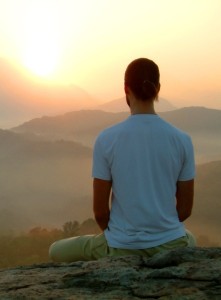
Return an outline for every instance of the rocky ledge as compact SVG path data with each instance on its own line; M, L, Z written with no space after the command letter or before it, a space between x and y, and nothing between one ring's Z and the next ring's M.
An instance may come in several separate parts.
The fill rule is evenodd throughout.
M5 300L10 299L75 299L79 300L86 299L106 300L111 299L158 299L165 300L170 299L174 300L178 299L182 300L187 299L211 299L216 300L221 299L221 248L184 248L161 253L151 258L147 258L136 256L110 257L96 261L84 262L79 262L68 264L57 264L51 263L6 269L0 270L0 298Z

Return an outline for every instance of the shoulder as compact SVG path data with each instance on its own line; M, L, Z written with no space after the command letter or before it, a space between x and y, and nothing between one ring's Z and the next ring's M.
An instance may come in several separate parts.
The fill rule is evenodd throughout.
M161 125L166 131L175 137L179 138L180 139L185 141L186 140L191 140L191 139L190 135L186 132L177 127L161 118L159 118Z
M123 121L112 126L107 128L100 132L98 136L97 137L96 141L106 140L111 139L115 136L116 136L122 132L127 125L127 119Z

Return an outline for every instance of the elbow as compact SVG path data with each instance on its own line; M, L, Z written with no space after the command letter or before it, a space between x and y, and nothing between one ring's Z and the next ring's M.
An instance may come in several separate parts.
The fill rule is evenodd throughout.
M93 211L95 220L97 221L105 219L108 217L109 217L110 211L108 207L103 208L94 206Z
M94 213L94 217L96 222L99 224L101 222L102 218L102 216L100 214Z
M192 212L190 211L186 211L178 214L179 220L181 222L183 222L190 217Z
M93 210L95 220L98 222L99 221L102 219L104 214L103 213L100 209L96 209L95 206Z
M103 231L107 228L109 220L109 212L105 213L94 212L94 217L96 221L96 222L102 231Z

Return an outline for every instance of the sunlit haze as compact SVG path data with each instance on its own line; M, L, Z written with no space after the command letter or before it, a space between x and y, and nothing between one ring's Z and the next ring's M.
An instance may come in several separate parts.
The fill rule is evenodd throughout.
M187 133L192 138L196 168L193 213L184 226L193 233L196 238L198 247L221 247L221 200L220 180L221 176L221 0L0 0L0 246L0 269L11 273L18 280L11 268L16 267L16 273L34 269L19 266L32 265L47 266L49 262L48 249L53 242L60 239L75 236L100 233L93 209L93 150L96 139L103 130L126 120L130 114L124 91L124 73L131 60L144 57L154 60L159 65L161 89L154 108L159 117L145 119L149 143L159 148L159 135L155 136L155 130L152 121L163 123L160 118ZM177 130L176 137L166 141L165 145L173 144L191 157L188 161L192 164L192 150L188 152L189 138L184 134L179 135ZM6 298L20 294L18 283L7 278L0 294L5 291ZM161 149L157 149L156 165L162 167L165 155ZM150 180L150 184L165 189L164 180L156 174L157 184ZM125 174L134 166L141 168L134 154ZM152 157L147 140L142 150L144 156ZM184 194L192 193L192 179L182 187L191 186ZM178 147L178 136L182 136L183 147ZM126 136L122 131L117 135L124 142ZM136 131L144 120L134 120L137 124ZM134 204L132 214L140 210ZM148 177L140 181L148 184ZM148 169L143 173L143 167L140 174L148 174ZM27 289L23 289L27 298ZM173 161L180 161L176 156Z
M195 105L217 108L221 109L221 33L221 16L221 0L188 0L184 1L172 0L62 0L0 0L0 57L9 60L19 67L23 73L31 73L50 83L66 85L74 84L84 89L93 97L104 102L123 96L123 76L125 68L130 61L138 57L147 57L153 59L159 65L161 73L161 96L169 100L177 107Z

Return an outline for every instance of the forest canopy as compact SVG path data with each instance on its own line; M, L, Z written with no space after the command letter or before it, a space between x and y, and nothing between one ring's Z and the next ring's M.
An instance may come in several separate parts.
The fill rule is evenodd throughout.
M49 261L48 250L51 244L55 241L64 238L86 234L96 234L100 233L100 229L98 227L96 223L93 219L88 219L81 223L77 221L69 221L63 224L62 229L53 228L55 229L49 229L40 227L36 227L29 230L29 232L18 235L9 234L0 236L0 243L3 247L0 247L0 268L6 268L13 267L21 265L27 265L43 263Z

